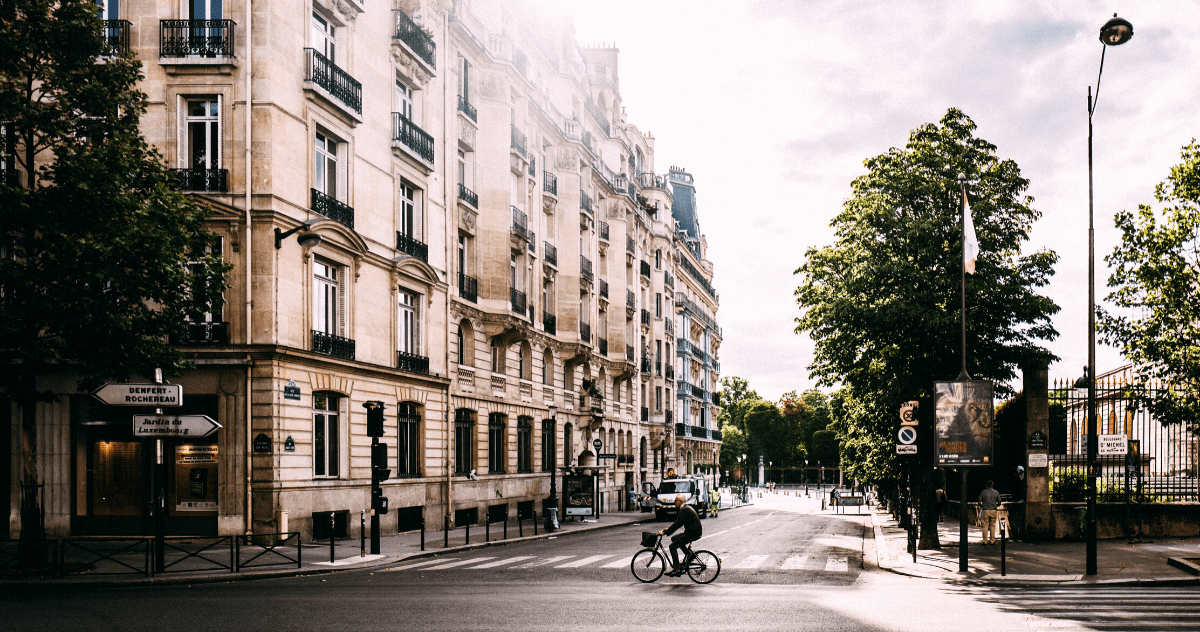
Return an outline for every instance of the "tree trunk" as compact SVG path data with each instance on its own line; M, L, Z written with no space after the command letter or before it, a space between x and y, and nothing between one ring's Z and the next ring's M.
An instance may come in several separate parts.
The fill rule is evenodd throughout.
M936 497L935 491L939 486L939 476L931 465L922 467L918 477L919 487L916 495L919 500L919 549L940 549L940 540L938 530L938 522L940 511L940 507Z
M37 476L37 450L36 399L27 398L20 401L22 423L21 442L22 467L20 512L21 528L18 550L19 564L23 567L38 567L46 563L46 554L48 550L39 544L45 539L44 519L41 488Z

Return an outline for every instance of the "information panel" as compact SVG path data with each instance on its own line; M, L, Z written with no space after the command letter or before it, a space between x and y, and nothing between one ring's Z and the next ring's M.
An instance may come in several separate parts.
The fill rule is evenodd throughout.
M938 465L942 467L989 466L993 462L993 384L989 381L935 382L936 446Z
M563 480L564 503L565 509L564 516L594 516L594 486L595 480L594 476L574 475L564 475Z

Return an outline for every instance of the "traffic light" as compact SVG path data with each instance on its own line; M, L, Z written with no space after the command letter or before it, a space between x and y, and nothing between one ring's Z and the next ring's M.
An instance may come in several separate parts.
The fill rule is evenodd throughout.
M383 495L382 489L376 487L372 489L372 508L377 515L388 514L388 498Z
M367 411L367 436L375 438L384 436L384 414L385 406L383 402L379 401L368 401L361 404Z
M390 476L390 469L387 469L388 463L388 445L385 443L376 443L372 445L372 458L371 462L373 475L376 482L382 482L387 480Z

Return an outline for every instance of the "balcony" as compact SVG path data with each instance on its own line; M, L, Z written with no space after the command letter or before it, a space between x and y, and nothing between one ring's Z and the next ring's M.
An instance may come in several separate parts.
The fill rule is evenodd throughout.
M339 358L349 360L355 360L355 341L353 340L315 330L312 330L312 344L314 352Z
M181 328L179 333L170 337L172 344L183 346L194 345L215 345L228 343L228 324L224 322L205 322L197 323L187 322Z
M635 307L635 296L632 290L627 290L627 307L631 309Z
M547 171L543 171L543 191L551 195L556 196L558 194L557 179L556 175Z
M662 376L662 363L659 361L655 361L654 366L655 371L654 371L656 376Z
M354 229L354 212L352 207L331 197L316 189L311 189L311 210L319 214L341 223L350 228Z
M459 94L458 99L458 111L460 111L472 121L477 123L477 111L475 107L469 103L467 99L463 96Z
M645 375L649 375L652 369L652 365L651 360L647 357L642 357L640 364L640 368L641 372Z
M458 281L460 298L476 303L478 302L478 283L476 278L463 274L459 274Z
M646 407L641 407L640 411L642 416L640 417L642 422L649 422L649 409Z
M580 190L580 206L581 210L585 211L589 214L593 213L591 198L584 192Z
M674 381L674 366L668 363L665 367L665 379Z
M643 260L640 263L640 272L642 276L647 278L647 279L651 278L651 269L650 265L647 261Z
M599 295L603 298L609 298L609 285L607 281L602 278L599 282Z
M418 58L427 64L431 70L436 68L436 45L431 35L414 22L407 14L400 10L394 10L396 29L393 38L401 42Z
M510 125L510 148L514 150L523 157L528 155L527 148L527 140L525 134L514 125Z
M580 269L581 277L586 283L591 284L593 281L592 262L581 254L580 259Z
M602 357L607 357L608 353L608 340L605 338L598 338L598 342L599 354Z
M634 347L631 345L626 345L626 360L633 364L635 355L634 352Z
M713 429L710 433L712 440L718 441L722 441L722 435L721 430Z
M190 58L207 59L209 64L229 63L228 59L234 56L234 45L235 23L231 20L160 20L160 58Z
M672 422L673 414L671 410L666 410L665 413L665 423L669 426Z
M124 20L103 20L102 35L104 42L104 50L103 55L110 56L117 56L127 54L130 49L129 45L131 22Z
M522 292L514 288L510 288L510 303L511 311L526 317L528 311L526 295Z
M677 437L687 436L687 425L682 423L675 423L675 433Z
M511 228L513 233L522 240L530 241L530 234L528 228L528 218L526 214L515 207L511 205L512 220L512 224Z
M700 426L690 426L690 432L692 437L707 439L708 437L708 432L706 427Z
M417 258L428 263L428 245L402 232L397 231L396 236L396 250Z
M610 237L610 228L608 223L601 221L599 225L599 238L605 241L609 241Z
M691 394L695 397L701 399L705 399L705 392L704 388L700 386L695 384L690 385Z
M478 209L478 197L476 193L460 183L458 186L458 199L473 209Z
M635 243L632 237L627 236L627 253L635 253Z
M397 351L397 368L400 370L414 373L425 374L429 374L429 359L426 357L402 351Z
M533 231L529 231L529 237L528 250L532 255L536 255L537 250L536 247L536 233Z
M544 261L549 264L556 267L558 263L557 256L557 251L556 247L548 242L544 242L543 247L544 257Z
M305 52L306 73L305 78L306 82L311 82L318 93L360 116L362 112L362 88L360 83L326 57L314 49L306 47Z
M543 321L544 331L549 334L556 335L556 316L547 312L543 312Z
M648 310L642 308L641 313L641 324L644 326L649 327L650 323L650 314Z
M581 341L587 344L591 345L591 329L590 324L585 322L580 322L580 335Z
M668 272L664 272L664 284L667 288L671 288L673 291L674 281L674 277Z
M392 137L393 147L406 150L432 168L434 164L435 149L433 137L400 113L392 112Z
M175 177L175 188L180 191L213 192L225 192L227 188L227 169L171 169Z

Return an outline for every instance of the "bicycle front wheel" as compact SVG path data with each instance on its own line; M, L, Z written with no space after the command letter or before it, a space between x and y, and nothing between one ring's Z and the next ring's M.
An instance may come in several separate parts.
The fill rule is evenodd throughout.
M688 565L687 570L688 574L694 582L701 584L706 584L710 583L716 579L720 572L720 560L716 555L706 550L696 551L691 561Z
M656 550L647 548L640 551L634 556L631 562L631 569L633 574L639 581L647 583L656 581L664 572L665 568L665 561L662 556Z

